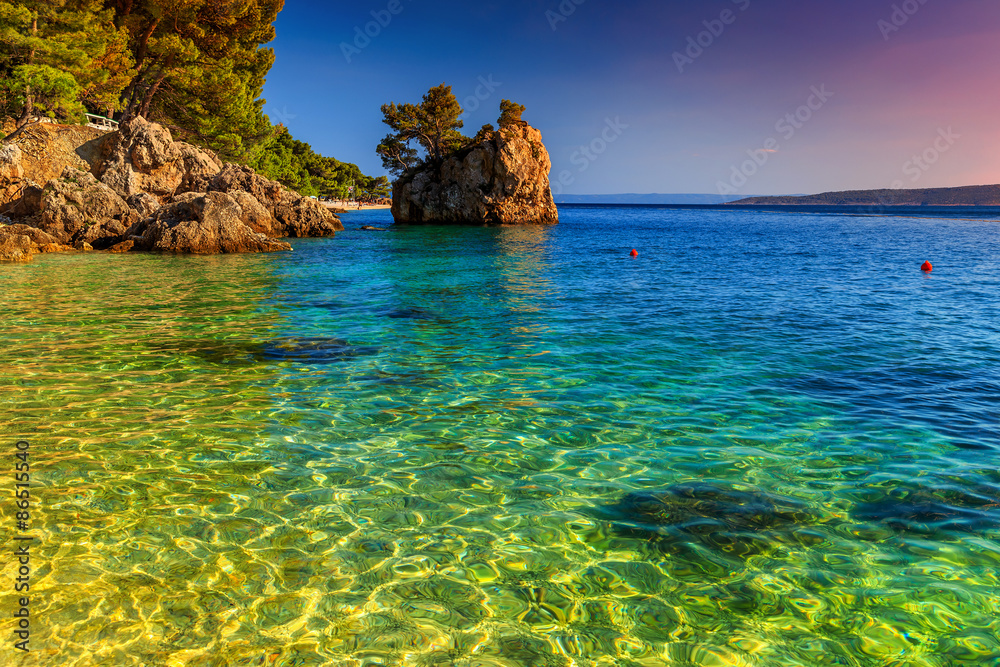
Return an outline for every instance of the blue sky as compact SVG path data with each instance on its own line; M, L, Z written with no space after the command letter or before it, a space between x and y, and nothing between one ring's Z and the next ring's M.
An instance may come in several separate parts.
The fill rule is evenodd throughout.
M384 174L374 148L386 132L379 108L385 102L417 102L430 87L446 81L467 108L466 134L497 118L501 98L526 105L525 119L541 130L553 162L552 185L556 193L583 194L631 192L777 194L864 188L951 186L1000 182L1000 87L1000 9L995 0L737 0L681 1L523 0L478 3L420 0L367 0L325 3L288 0L277 22L276 62L264 91L269 115L319 152L358 164L367 174Z

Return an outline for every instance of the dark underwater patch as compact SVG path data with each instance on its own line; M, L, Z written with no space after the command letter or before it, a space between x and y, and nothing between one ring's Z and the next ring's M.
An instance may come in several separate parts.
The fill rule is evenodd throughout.
M690 550L688 544L695 542L712 551L732 556L744 557L772 551L778 544L796 540L791 534L796 528L817 523L817 518L803 502L754 489L737 488L721 483L693 483L673 486L661 491L629 493L614 504L598 508L595 517L609 523L615 535L626 539L639 540L660 551L678 552Z
M428 310L417 307L404 307L400 308L387 308L379 312L386 317L393 319L428 320L434 320L438 319L435 314Z
M362 346L354 345L342 339L322 337L294 338L290 337L267 341L233 342L202 341L192 343L191 347L183 349L160 349L164 353L193 355L212 363L223 365L250 365L269 362L298 362L315 365L343 363L360 357L378 355L380 348L373 346Z
M934 536L947 533L960 534L972 534L1000 528L1000 488L987 484L966 485L933 478L927 485L916 486L911 483L886 488L876 487L863 488L854 494L858 501L850 514L856 522L878 525L898 533L909 533L925 536Z

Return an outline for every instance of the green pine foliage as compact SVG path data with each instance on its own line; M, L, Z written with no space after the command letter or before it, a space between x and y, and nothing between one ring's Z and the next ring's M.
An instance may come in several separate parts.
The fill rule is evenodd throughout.
M98 102L107 99L109 92L101 87L113 78L105 65L116 60L115 50L122 45L121 36L114 25L112 12L104 9L101 0L21 0L14 2L0 0L0 80L6 114L15 117L20 127L37 114L74 122L82 117L84 100L88 95ZM117 60L116 65L131 75L131 61L126 58Z
M275 38L274 22L285 0L0 0L0 116L13 117L20 128L39 115L70 123L82 122L86 112L118 119L138 114L170 128L176 138L215 150L225 160L246 164L302 194L316 196L349 196L374 198L388 195L388 179L364 176L357 166L318 155L307 144L294 140L283 126L273 126L263 111L262 87L275 58L272 50L264 46Z
M438 163L465 145L469 139L459 132L465 125L461 119L462 109L450 87L443 83L427 91L419 105L410 103L401 104L391 103L382 106L383 122L393 131L375 149L382 158L385 168L395 174L401 174L410 168L421 164L418 151L409 145L414 141L424 153L424 161Z
M285 128L279 125L273 137L259 149L250 165L260 173L287 186L303 195L344 199L348 198L375 199L386 197L390 194L388 177L383 176L374 178L364 175L356 165L320 155L314 152L309 144L293 139ZM353 193L348 189L354 186Z

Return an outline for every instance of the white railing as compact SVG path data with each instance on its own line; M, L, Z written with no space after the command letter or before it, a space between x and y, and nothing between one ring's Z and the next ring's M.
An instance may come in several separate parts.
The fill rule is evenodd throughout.
M87 122L88 120L87 126L107 132L118 131L119 122L100 116L91 114L86 114Z

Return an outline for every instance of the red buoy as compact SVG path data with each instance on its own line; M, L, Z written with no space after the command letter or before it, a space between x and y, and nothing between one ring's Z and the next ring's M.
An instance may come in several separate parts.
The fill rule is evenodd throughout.
M927 261L922 265L921 270L926 273L929 273L933 271L933 265L928 261Z
M630 254L632 258L637 257L638 257L639 254L637 250L635 249L633 249Z

